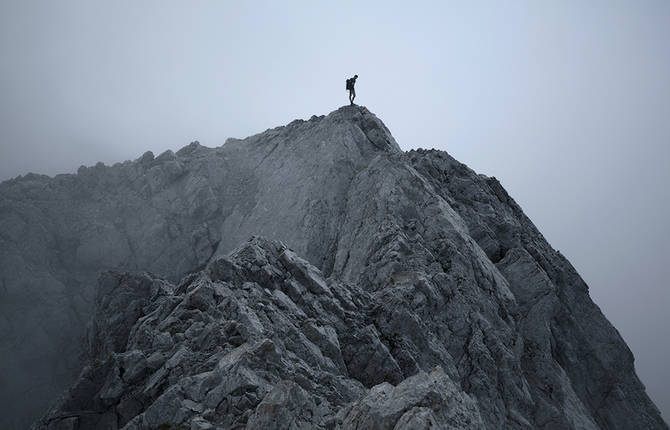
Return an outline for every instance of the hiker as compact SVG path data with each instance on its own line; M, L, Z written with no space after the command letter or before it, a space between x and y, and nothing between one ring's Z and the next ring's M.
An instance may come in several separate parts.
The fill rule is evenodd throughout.
M346 88L349 92L349 99L352 106L354 104L354 100L356 95L354 86L358 77L358 75L353 76L355 77L346 80Z

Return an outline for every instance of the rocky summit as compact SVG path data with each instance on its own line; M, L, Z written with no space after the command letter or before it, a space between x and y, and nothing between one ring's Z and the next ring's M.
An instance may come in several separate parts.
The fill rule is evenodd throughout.
M296 121L242 140L230 139L220 148L205 148L195 142L175 153L169 151L110 166L81 167L76 175L39 176L31 174L0 184L0 272L2 276L0 334L1 427L45 429L515 429L668 429L635 373L631 351L589 297L588 288L567 260L550 246L496 179L479 175L440 150L402 152L384 124L364 107L346 106L326 116Z

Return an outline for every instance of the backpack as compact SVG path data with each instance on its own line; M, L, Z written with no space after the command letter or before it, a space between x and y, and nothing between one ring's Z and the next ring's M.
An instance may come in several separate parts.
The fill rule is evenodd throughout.
M346 90L350 90L352 89L351 80L352 79L347 79L346 82Z

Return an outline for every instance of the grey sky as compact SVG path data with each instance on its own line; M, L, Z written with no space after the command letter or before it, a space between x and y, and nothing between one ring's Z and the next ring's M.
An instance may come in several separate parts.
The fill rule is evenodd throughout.
M0 181L30 171L50 174L74 171L80 165L134 159L147 150L177 149L195 139L207 146L220 146L228 136L242 137L313 114L325 114L348 102L343 80L357 72L357 100L383 119L403 148L442 148L479 172L498 178L554 246L569 258L590 286L593 299L619 330L635 354L638 373L667 420L670 415L670 343L666 319L670 298L670 191L670 1L403 2L293 2L61 1L0 0Z

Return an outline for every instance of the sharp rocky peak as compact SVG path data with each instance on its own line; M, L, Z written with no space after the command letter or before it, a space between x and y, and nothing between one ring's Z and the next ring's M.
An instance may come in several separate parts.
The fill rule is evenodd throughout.
M3 386L0 402L17 413L0 418L2 428L24 428L65 386L71 386L35 425L34 429L257 428L388 429L445 428L519 429L548 428L668 429L634 372L632 353L589 297L587 286L567 260L550 245L496 179L480 176L442 151L401 151L385 125L363 106L345 106L325 116L298 121L243 139L231 139L216 149L193 143L175 153L146 154L133 162L80 169L78 175L29 176L0 184L0 258L4 319L0 320L0 348Z

